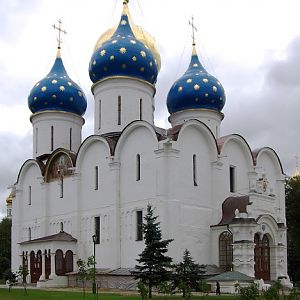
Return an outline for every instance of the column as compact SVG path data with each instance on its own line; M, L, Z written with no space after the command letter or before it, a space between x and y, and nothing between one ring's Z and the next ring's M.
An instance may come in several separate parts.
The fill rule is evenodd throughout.
M27 255L28 274L26 279L27 283L31 283L31 262L30 253L25 255Z
M50 272L49 279L53 279L58 276L55 274L55 253L52 253L51 251L51 268Z
M42 252L42 273L39 279L39 281L45 281L46 277L45 279L46 274L45 276L46 272L46 262L45 264L46 259L46 255L45 250L43 254Z

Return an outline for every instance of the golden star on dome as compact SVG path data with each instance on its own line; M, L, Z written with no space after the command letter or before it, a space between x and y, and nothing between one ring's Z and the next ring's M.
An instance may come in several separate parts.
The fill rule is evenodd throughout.
M46 85L45 87L44 85L41 89L42 92L45 92L47 89Z
M130 40L130 43L135 44L136 44L136 41L134 40Z
M183 87L181 86L178 87L178 92L181 92L183 89Z
M72 86L72 83L70 82L67 83L69 84L67 85Z
M142 72L144 72L145 68L144 70L144 67L141 67L140 70Z
M93 64L94 65L96 65L96 61L94 59Z
M112 43L113 44L117 43L117 40L113 40Z
M217 88L218 87L214 86L212 88L214 92L217 92Z
M119 52L122 54L126 53L126 48L123 47L119 49Z
M208 83L208 79L207 78L203 78L203 80L202 80L204 83Z
M34 97L33 100L36 101L37 99L37 97Z
M55 79L51 81L52 84L56 84L57 83L57 79L56 81Z
M151 60L149 64L152 68L153 65L152 61Z
M72 102L73 101L73 97L71 97L68 99Z
M140 53L142 57L146 57L146 55L145 51L140 51Z
M186 80L187 83L191 83L192 81L192 79L190 78Z
M200 88L201 87L197 84L194 85L194 90L199 90Z
M78 94L81 98L83 95L81 91L78 91Z
M55 94L51 96L53 97L51 98L56 99L56 95Z
M111 62L113 59L114 61L114 56L112 54L110 57Z
M208 97L208 93L205 93L205 97Z
M193 67L198 67L198 65L199 64L195 63L194 62Z
M104 56L106 52L107 51L103 49L103 50L100 51L100 55L103 56Z
M64 91L65 89L65 87L63 86L61 86L59 87L60 91Z
M133 61L137 61L137 60L136 56L133 56L132 59Z
M124 26L125 25L127 24L126 20L123 19L120 24Z

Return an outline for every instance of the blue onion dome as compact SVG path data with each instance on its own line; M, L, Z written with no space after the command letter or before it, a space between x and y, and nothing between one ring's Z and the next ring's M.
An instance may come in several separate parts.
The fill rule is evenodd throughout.
M81 116L85 113L87 106L86 98L82 90L68 75L64 67L61 57L59 47L53 67L47 76L35 84L28 97L28 105L32 113L35 113L48 110L70 112Z
M167 105L169 113L171 114L188 109L205 109L214 110L220 112L225 104L225 92L220 82L213 76L207 72L200 62L195 48L195 44L193 44L193 50L190 64L184 75L177 80L172 86L167 97Z
M112 35L101 44L97 43L95 50L91 58L89 68L89 74L93 84L106 78L115 77L128 77L143 80L149 83L153 84L156 82L158 73L158 61L148 45L136 37L131 26L131 21L127 5L127 1L124 1L124 9L118 26Z

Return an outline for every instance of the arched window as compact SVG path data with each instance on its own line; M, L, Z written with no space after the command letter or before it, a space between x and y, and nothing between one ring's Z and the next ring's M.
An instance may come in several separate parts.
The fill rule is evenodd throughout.
M55 258L55 271L56 275L64 275L65 273L63 253L63 251L59 249L56 251Z
M65 255L65 271L66 273L74 271L73 270L73 252L70 250L68 250Z
M232 269L233 253L233 246L232 248L233 241L232 234L231 234L227 231L223 232L222 232L219 238L219 266L225 271L229 271Z

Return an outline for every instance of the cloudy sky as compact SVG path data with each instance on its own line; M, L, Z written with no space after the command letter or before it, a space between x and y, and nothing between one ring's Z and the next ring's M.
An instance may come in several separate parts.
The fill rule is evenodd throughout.
M196 35L197 50L203 64L209 72L218 78L225 88L227 98L223 112L225 116L221 129L221 134L237 133L244 136L252 149L263 146L272 147L280 157L286 174L293 174L296 162L295 155L300 153L300 21L299 17L300 1L296 0L155 0L130 0L129 5L133 21L144 28L156 38L162 61L162 65L157 84L155 121L157 125L166 128L170 126L167 120L166 97L171 85L187 68L191 53L191 29L188 22L193 14L197 29ZM83 132L83 138L93 133L93 98L90 90L91 84L88 74L88 64L96 41L103 32L118 22L122 9L122 0L0 0L0 91L1 95L0 108L0 219L5 213L5 199L9 193L7 187L15 182L19 168L26 159L32 157L32 128L29 120L30 114L27 104L27 97L34 84L49 72L56 54L56 33L51 26L60 18L67 33L63 38L62 55L68 73L73 80L81 85L88 99L88 109L85 115L86 123Z

